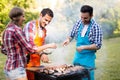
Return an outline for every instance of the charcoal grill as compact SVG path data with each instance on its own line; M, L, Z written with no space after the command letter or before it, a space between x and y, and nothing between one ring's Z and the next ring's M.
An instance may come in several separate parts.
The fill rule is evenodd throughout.
M55 75L55 73L60 73L58 72L54 72L54 75L53 73L51 74L39 71L41 70L39 69L43 69L46 67L44 66L40 66L39 68L38 66L37 69L34 69L35 68L34 66L32 71L32 69L26 69L34 73L35 79L36 80L82 80L82 78L88 78L88 80L90 80L90 74L89 76L90 69L89 68L85 68L85 67L81 69L74 71L70 71L70 72L59 75ZM72 66L73 68L76 66ZM82 65L82 67L83 67L83 66Z

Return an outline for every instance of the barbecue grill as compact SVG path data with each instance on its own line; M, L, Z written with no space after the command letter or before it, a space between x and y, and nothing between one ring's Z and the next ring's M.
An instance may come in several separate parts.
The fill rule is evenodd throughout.
M90 80L90 76L89 73L91 69L92 71L92 68L86 68L82 66L69 65L63 64L65 65L53 66L45 66L35 67L29 68L26 70L33 72L35 77L35 80L82 80L82 78L88 78L88 80Z

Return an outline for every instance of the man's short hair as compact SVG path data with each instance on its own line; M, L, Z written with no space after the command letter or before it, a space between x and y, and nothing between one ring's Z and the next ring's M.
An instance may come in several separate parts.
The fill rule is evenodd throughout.
M41 12L42 16L45 16L47 14L52 17L54 17L53 11L49 8L44 8Z
M88 12L90 15L90 17L93 13L93 7L92 7L88 5L84 5L82 6L80 11L83 13L84 13Z

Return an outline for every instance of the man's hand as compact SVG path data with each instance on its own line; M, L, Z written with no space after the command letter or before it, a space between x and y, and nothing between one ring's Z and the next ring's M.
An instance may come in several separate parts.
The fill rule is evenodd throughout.
M49 48L53 48L53 49L57 48L57 45L55 43L52 43L48 44Z
M36 46L32 48L35 50L37 51L35 52L40 52L48 48L53 48L53 49L57 48L56 44L54 43L49 43L51 44L46 44L38 47Z
M68 38L63 42L63 46L66 46L70 43L70 39Z
M75 49L79 52L81 52L84 48L85 46L80 46Z
M97 50L98 49L96 45L94 44L90 44L92 45L83 45L76 48L77 51L80 52L83 50Z
M45 63L48 63L49 61L49 59L47 55L43 53L41 56L41 61Z

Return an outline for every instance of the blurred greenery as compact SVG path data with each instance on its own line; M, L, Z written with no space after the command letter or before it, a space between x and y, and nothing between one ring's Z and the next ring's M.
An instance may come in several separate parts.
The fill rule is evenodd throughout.
M119 60L120 54L120 44L118 44L120 40L120 37L116 38L113 38L105 40L104 40L102 49L97 52L97 58L96 62L97 66L96 64L97 67L95 77L96 75L96 80L120 80L120 75L119 77L120 73L120 64Z
M93 7L94 11L93 16L96 20L99 24L100 22L101 27L103 31L103 34L104 38L118 37L120 34L120 8L118 7L120 7L119 3L120 5L120 0L103 0L105 1L101 0L90 0L92 1L86 0L63 0L65 1L65 5L67 6L62 5L64 6L61 7L65 6L62 9L62 14L66 17L67 23L68 21L70 25L67 26L70 27L72 23L74 23L75 22L77 18L79 18L77 14L80 13L80 7L84 4L91 5ZM102 4L102 6L98 5L101 4Z
M17 6L23 8L26 13L25 16L26 14L25 18L26 16L26 21L25 22L29 21L38 17L39 16L37 12L30 12L29 9L31 8L31 4L32 2L34 6L34 0L1 0L0 3L0 35L1 33L5 28L7 24L10 20L8 16L8 14L11 8L15 6Z
M6 56L0 53L0 60L1 58L0 63L0 80L5 80L4 71L4 65L6 60Z
M38 8L38 5L40 8L45 7L54 7L54 11L55 10L59 12L56 12L57 17L61 17L55 20L57 20L62 22L63 20L67 22L69 24L67 28L70 28L76 20L78 18L79 8L80 7L84 4L88 4L93 6L94 10L94 14L95 14L94 18L99 22L103 31L104 38L118 37L120 34L120 4L119 6L120 2L119 0L112 1L114 0L108 0L110 1L104 0L105 1L97 0L93 0L89 1L83 0L64 0L61 2L57 0L57 1L52 0L56 3L52 3L52 1L49 1L47 2L43 0L1 0L0 3L0 33L1 33L9 21L8 14L11 8L15 6L16 6L20 7L24 9L26 13L26 22L27 22L32 19L34 19L38 17L38 13L33 11L35 10L34 9ZM101 9L98 4L98 3L102 4ZM42 6L39 6L40 5Z

